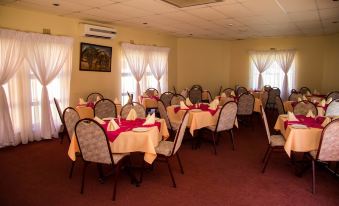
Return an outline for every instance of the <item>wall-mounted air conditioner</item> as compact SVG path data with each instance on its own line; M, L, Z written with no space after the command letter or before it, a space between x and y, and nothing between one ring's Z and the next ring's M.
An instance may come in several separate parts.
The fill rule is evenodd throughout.
M82 30L82 36L98 38L112 39L113 38L116 36L116 30L112 28L99 26L87 24L81 24Z

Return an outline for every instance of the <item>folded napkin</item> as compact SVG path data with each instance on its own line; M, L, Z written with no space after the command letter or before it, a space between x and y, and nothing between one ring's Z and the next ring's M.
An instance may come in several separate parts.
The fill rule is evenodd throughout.
M288 112L288 121L299 121L296 117L293 112Z
M189 98L188 99L187 97L185 102L187 106L192 106L193 105Z
M306 115L306 117L310 117L314 118L315 116L311 110L310 109Z
M319 106L324 107L325 107L326 102L325 99L322 99L320 103L319 102Z
M108 125L107 130L108 131L114 131L120 128L117 123L116 123L114 119L110 120L110 121Z
M226 94L223 92L221 95L221 97L226 97Z
M104 121L98 117L96 115L94 118L95 122L96 121L100 124L105 124L105 121Z
M137 118L137 114L135 110L133 109L132 108L126 118L126 120L135 120Z
M302 100L299 96L297 99L297 102L301 102Z
M324 108L320 107L317 107L318 112L318 116L323 117L325 115L325 111Z
M302 98L302 100L307 101L307 99L305 95L303 95Z
M311 96L311 93L308 91L307 90L306 96Z
M87 102L85 102L83 98L79 98L79 105L87 104Z
M180 109L189 109L182 100L181 102L180 100Z
M144 121L143 125L151 125L155 124L155 113L151 114L153 115L148 115L145 122Z
M96 101L100 101L101 100L100 96L97 96L96 99Z
M114 99L114 103L116 104L120 104L120 102L117 97Z
M236 96L234 91L232 91L230 95L232 96Z
M331 119L328 117L327 116L321 125L323 127L324 127L329 123L331 122Z
M209 105L209 108L208 109L212 110L216 110L219 104L219 100L217 99L213 100Z
M332 97L331 97L326 100L326 104L330 104L332 101Z

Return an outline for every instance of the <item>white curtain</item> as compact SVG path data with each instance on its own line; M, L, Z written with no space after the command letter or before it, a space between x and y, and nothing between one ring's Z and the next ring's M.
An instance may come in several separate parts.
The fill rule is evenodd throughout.
M19 142L15 138L13 127L10 115L9 106L7 100L5 91L4 86L15 74L19 69L24 57L24 53L23 46L25 36L21 33L9 30L4 29L0 29L0 136L1 134L0 143L0 147L11 145L17 145Z
M146 70L148 63L148 51L149 47L141 45L137 45L126 43L122 43L122 51L123 51L129 65L131 72L136 80L136 90L135 101L141 94L141 89L140 82Z
M283 100L289 99L288 98L288 93L289 95L288 86L288 73L294 60L294 58L296 51L292 49L290 50L280 50L276 52L276 61L284 73L283 83L282 88L281 95Z
M168 60L169 48L157 47L151 47L149 53L149 66L152 73L154 77L157 81L157 89L161 95L161 83L160 85L161 78L163 78L167 72L168 64Z
M264 72L270 67L274 60L274 53L270 51L251 51L250 53L250 57L253 63L257 69L259 73L258 82L258 88L256 89L262 89L264 85L263 84L263 78L262 73Z
M67 60L68 56L73 43L72 39L68 37L62 37L39 34L29 34L29 40L26 44L26 59L29 64L31 70L42 85L41 102L41 120L40 124L41 136L45 138L51 138L52 136L57 137L57 131L54 124L47 87L51 82L57 76Z

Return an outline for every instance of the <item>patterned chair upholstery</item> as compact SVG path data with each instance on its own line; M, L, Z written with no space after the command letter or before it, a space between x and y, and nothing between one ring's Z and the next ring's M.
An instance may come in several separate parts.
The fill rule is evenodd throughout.
M102 99L96 103L94 107L94 116L96 116L102 119L103 118L111 117L115 118L117 115L117 111L116 106L113 101L112 101L108 99Z
M265 108L266 108L266 106L268 99L268 92L266 91L264 91L261 97L262 106Z
M315 168L316 170L315 163L317 161L323 161L321 162L327 161L338 162L339 160L339 119L338 119L329 123L323 130L318 150L310 152L310 156L312 157L312 172L313 176L312 187L312 192L315 193Z
M332 100L334 100L339 99L339 91L334 91L330 93L329 93L326 98L327 99L332 98Z
M227 89L224 89L222 93L225 93L226 96L229 97L233 91L235 94L234 89L230 88L225 88ZM221 95L221 94L220 93L220 95Z
M307 87L301 87L299 91L299 93L302 93L300 94L305 95L309 92L311 95L311 90Z
M195 86L194 84L191 88L191 89L196 88L201 89L199 90L203 90L202 86L197 84Z
M115 177L114 184L116 185L118 177L119 171L121 168L121 164L119 164L121 160L129 155L129 153L117 154L113 154L107 137L104 130L99 123L92 119L86 118L81 120L76 124L75 128L75 132L80 151L83 159L85 163L84 166L82 183L81 188L81 193L83 193L85 175L85 171L89 162L99 163L104 164L115 165ZM116 186L114 186L113 196L112 199L115 200Z
M195 87L190 90L188 95L190 100L193 104L195 104L202 101L202 91L199 87Z
M277 109L279 114L284 114L286 113L284 107L282 100L280 97L281 96L276 96L276 101L275 99L276 104L277 105L275 105Z
M318 112L316 107L312 102L306 101L302 101L300 102L299 102L294 106L293 111L295 115L306 115L310 109L315 116L319 113Z
M252 115L254 107L255 99L253 95L248 92L245 93L239 96L238 101L238 106L237 115Z
M75 109L71 107L68 107L64 110L63 115L63 121L64 121L67 132L69 139L71 139L74 133L74 129L76 124L80 119L80 117L78 113Z
M265 85L264 87L264 91L268 91L267 92L273 88L269 85Z
M268 100L266 106L268 106L270 108L274 108L275 106L275 104L276 96L280 96L280 89L276 87L274 87L270 90L269 91L268 96Z
M171 105L179 105L180 103L180 101L184 101L185 103L185 97L179 94L175 94L172 98L171 101Z
M328 105L326 112L326 114L324 115L329 116L339 116L339 99L337 99L333 101Z
M265 154L263 159L264 165L262 169L262 173L264 173L269 161L270 157L272 151L279 151L283 148L285 144L285 140L283 136L281 135L271 135L268 124L267 119L267 118L264 107L261 107L261 111L262 117L265 127L267 137L268 141L268 147Z
M96 102L97 101L97 97L99 96L101 100L102 99L104 98L102 94L98 93L94 92L96 93L92 93L87 96L87 102Z
M202 99L202 102L209 103L212 101L212 96L210 92L210 91L207 90L207 91L203 91L204 94L206 92L207 94L207 99Z
M146 111L144 107L144 106L137 102L132 102L134 103L124 105L121 110L121 116L122 118L126 118L128 115L131 109L134 109L136 111L138 119L139 118L145 118L146 116Z
M154 96L158 96L158 94L159 94L157 89L153 88L148 88L145 92L147 96L151 97Z
M298 98L302 98L303 95L300 93L292 92L294 93L291 93L288 99L290 101L296 101L294 102L298 101Z
M163 103L166 108L171 105L171 100L174 95L172 92L167 92L163 93L160 97L160 99Z
M247 89L244 87L238 87L236 90L236 92L237 96L241 96L242 94L247 92Z
M218 119L217 124L212 126L208 126L207 129L211 131L214 145L214 153L217 154L216 149L216 139L215 139L218 133L226 131L229 131L232 143L233 150L235 150L234 138L233 133L233 129L236 118L238 107L238 105L233 101L229 102L227 102L220 110Z
M160 100L159 102L158 100L158 110L160 114L160 117L165 120L168 130L169 128L171 131L175 131L179 128L180 122L179 123L175 122L171 122L168 116L164 103Z

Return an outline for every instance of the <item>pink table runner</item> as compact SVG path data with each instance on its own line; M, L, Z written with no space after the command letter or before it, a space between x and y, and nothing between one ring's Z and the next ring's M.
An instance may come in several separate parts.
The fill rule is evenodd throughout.
M207 104L199 104L198 108L197 106L196 108L193 104L193 106L188 106L189 109L181 109L180 107L176 107L174 108L174 112L176 113L180 110L188 110L197 109L201 109L202 111L206 111L210 112L211 115L215 115L219 108L218 108L215 110L213 110L209 109L209 105Z
M303 115L296 115L296 118L300 121L284 121L284 125L285 129L286 129L288 125L296 124L300 124L304 125L308 127L318 128L322 129L323 127L321 125L325 119L325 117L318 117L314 118L310 117L307 117Z
M135 120L131 120L121 119L121 124L118 126L121 127L117 130L113 131L107 131L107 126L108 128L109 121L105 121L105 125L104 123L102 126L105 130L107 136L109 140L109 141L113 142L119 135L122 132L126 132L138 127L152 127L157 126L160 132L161 124L160 122L155 122L155 124L151 125L143 125L143 123L147 120L145 119L139 119L139 118ZM118 120L116 119L114 119L116 122L118 125Z
M328 104L325 104L325 106L320 106L319 103L320 102L317 102L312 104L315 104L316 107L321 107L326 111L328 106ZM298 102L295 101L291 103L292 107L294 108ZM303 101L305 104L310 103L309 101Z

